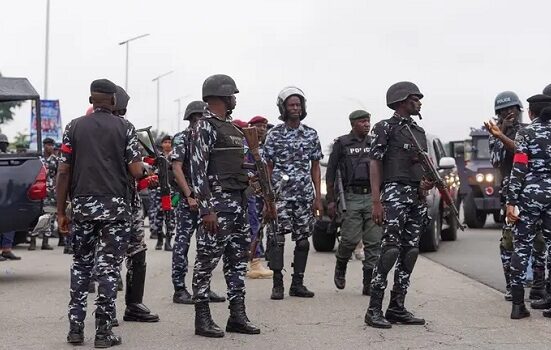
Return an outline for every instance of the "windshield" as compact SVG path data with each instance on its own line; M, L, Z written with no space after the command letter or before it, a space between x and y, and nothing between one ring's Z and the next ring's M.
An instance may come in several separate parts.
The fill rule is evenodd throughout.
M473 138L473 147L476 153L475 159L490 159L489 144L489 139L487 138Z

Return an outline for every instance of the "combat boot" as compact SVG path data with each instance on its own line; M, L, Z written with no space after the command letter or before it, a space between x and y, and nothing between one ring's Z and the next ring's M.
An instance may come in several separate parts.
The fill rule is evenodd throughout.
M117 285L117 291L122 291L124 290L123 281L122 283L122 278L119 277Z
M364 268L363 273L363 284L362 295L370 296L371 294L371 283L373 270L371 269L365 270Z
M123 321L144 322L149 322L147 323L155 322L159 322L159 315L151 313L150 309L142 303L132 303L126 305L125 313L123 317Z
M217 303L221 303L226 301L226 298L217 294L211 290L209 288L209 295L208 293L209 301L210 302Z
M111 323L105 315L100 315L96 314L96 332L94 344L94 348L108 348L117 345L121 345L122 341L121 337L114 334L111 329L112 327Z
M49 238L47 237L43 237L41 248L41 250L53 250L54 248L48 244Z
M377 328L383 328L387 329L392 327L391 323L386 320L383 314L382 310L382 306L384 294L384 290L373 289L375 290L371 290L371 295L369 304L364 320L366 324L372 327Z
M510 319L520 319L525 318L530 316L530 312L527 309L524 302L524 286L512 286L512 298L513 296L512 305L512 309Z
M272 300L282 300L284 297L284 288L282 271L280 270L277 270L273 271L273 285L271 297Z
M547 280L545 288L546 289L546 293L543 299L536 300L531 302L531 307L534 309L550 309L551 307L551 275Z
M546 297L545 282L545 272L543 271L534 271L533 276L533 282L529 295L529 299L534 300L542 299Z
M421 318L417 318L410 312L405 308L404 304L406 292L400 292L391 291L391 297L389 305L387 310L385 314L385 318L391 323L398 323L406 325L425 325L425 320Z
M174 292L173 297L173 303L182 304L187 304L189 305L193 304L192 296L191 295L188 291L184 285L184 288L178 290Z
M195 334L197 335L214 338L219 338L224 337L225 333L213 320L210 312L209 303L207 302L196 302L195 305Z
M60 235L59 234L58 240L58 244L56 245L60 246L64 246L66 245L65 238L64 236Z
M547 309L542 312L543 317L550 318L551 318L551 308Z
M307 288L303 283L304 274L300 273L294 273L292 276L292 280L289 292L289 295L292 296L307 298L311 298L315 296L315 293L307 289Z
M255 258L250 261L250 267L248 271L247 272L246 277L253 279L259 279L270 278L273 276L273 272L270 270L265 268L262 264L259 258Z
M90 281L88 288L88 292L89 294L93 293L92 294L96 292L95 284L94 281Z
M251 323L246 314L244 301L244 297L239 297L230 301L229 310L230 308L230 316L227 322L226 331L230 332L246 334L260 334L260 329Z
M163 248L163 235L161 232L157 237L157 243L155 247L155 250L162 250Z
M345 287L346 282L345 278L347 267L348 259L342 259L337 257L336 260L335 270L334 275L334 282L335 286L339 289L344 289Z
M173 249L171 243L171 236L169 235L167 235L165 239L164 248L165 251L172 251Z
M78 345L83 344L84 340L84 326L78 325L74 323L70 323L70 329L67 336L67 342L74 345Z
M28 248L29 251L33 251L36 250L36 237L34 236L30 238L30 244Z

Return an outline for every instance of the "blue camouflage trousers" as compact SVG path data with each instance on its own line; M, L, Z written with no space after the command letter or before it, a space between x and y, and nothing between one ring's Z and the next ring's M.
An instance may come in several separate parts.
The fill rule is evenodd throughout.
M145 241L144 224L143 211L141 205L132 205L131 208L131 231L130 231L128 248L126 254L128 258L142 251L148 250Z
M242 191L220 193L221 198L215 198L215 210L217 210L219 233L208 232L199 224L197 231L197 251L193 275L193 299L196 303L209 301L210 283L213 271L222 257L223 259L223 269L228 291L228 301L245 297L245 278L248 260L248 251L250 244L250 229L246 209L246 203L242 198Z
M276 202L277 213L278 219L279 233L284 237L285 234L291 233L291 237L292 241L298 241L304 239L308 239L312 233L315 220L312 210L312 201L293 201L281 200Z
M261 230L263 229L262 220L262 214L264 203L262 197L253 195L248 199L248 214L250 226L251 236L251 242L262 239L261 234ZM263 253L263 248L262 241L259 241L256 247L253 258L259 258Z
M511 286L525 286L527 265L530 261L532 251L537 230L537 225L540 221L542 233L547 245L550 246L551 240L551 203L547 197L551 190L551 185L538 185L538 191L531 192L535 186L533 184L530 186L526 186L520 196L518 204L519 212L519 219L514 226L513 231L514 242L513 240L514 250L511 259Z
M174 233L176 224L176 219L175 214L173 209L167 213L161 209L161 195L160 188L149 189L150 200L151 199L149 214L150 228L151 233L156 235L162 236L163 232L163 224L166 228L166 235L172 237Z
M96 300L96 314L108 315L112 317L115 313L115 302L117 291L117 282L120 277L120 266L127 248L131 227L127 221L90 220L84 221L73 220L71 227L72 247L74 251L70 285L69 322L82 326L86 316L88 289L95 263L96 278L99 284Z
M188 255L191 238L197 227L198 213L191 211L186 199L182 199L176 209L176 232L173 246L172 259L172 280L175 291L181 290L185 288L185 280L188 270Z
M418 255L418 249L421 232L425 229L429 222L428 209L426 202L418 199L417 188L409 186L397 187L392 184L387 184L382 196L382 202L384 209L383 231L381 242L381 252L374 270L371 285L373 289L384 290L387 286L387 274L395 264L393 291L404 292L408 289L412 272Z

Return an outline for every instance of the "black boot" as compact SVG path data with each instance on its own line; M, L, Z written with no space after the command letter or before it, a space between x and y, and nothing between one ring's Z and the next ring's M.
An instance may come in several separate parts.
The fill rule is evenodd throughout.
M117 291L122 291L124 290L123 281L122 283L122 278L119 278L117 285Z
M364 268L363 273L363 284L362 295L367 295L367 296L371 295L371 283L373 270L371 269L365 270Z
M88 289L88 293L94 293L96 292L95 283L94 281L90 281Z
M69 332L67 336L67 342L74 345L78 345L83 344L84 340L84 327L73 323L71 323Z
M42 242L41 249L44 250L53 250L54 248L48 244L49 238L50 237L43 237Z
M260 329L251 323L246 314L244 300L243 296L239 298L236 298L230 301L229 310L230 308L230 316L227 322L226 331L230 332L246 334L260 334Z
M63 252L63 254L73 254L74 252L72 246L70 244L66 244L64 247Z
M58 238L58 244L56 245L60 246L64 246L66 245L65 241L65 237L60 234Z
M292 281L289 293L290 296L302 297L309 298L314 297L315 293L307 289L303 284L305 268L306 268L307 261L309 249L309 243L308 239L297 240L294 252L293 269Z
M272 293L270 298L273 300L282 300L284 297L284 288L282 271L280 270L274 270L273 277L273 284Z
M28 248L29 251L33 251L36 250L36 237L34 236L30 238L30 244Z
M163 235L161 232L157 237L157 243L155 247L155 250L162 250L163 248Z
M344 289L345 287L346 282L345 278L348 260L349 259L343 259L337 258L336 261L334 276L334 280L335 286L339 289Z
M95 348L108 348L112 346L119 345L122 343L121 337L114 334L111 330L112 326L111 322L108 317L104 315L100 315L96 314L96 332L94 344Z
M546 289L546 293L543 299L536 300L531 302L531 307L534 309L551 309L551 275L547 280L545 288Z
M171 243L171 235L167 235L165 239L164 248L165 251L172 251L173 249Z
M368 309L367 310L364 321L368 325L375 328L390 328L392 327L391 323L386 320L383 314L382 310L382 306L384 294L384 290L373 289L375 290L371 290L371 295Z
M425 325L425 320L421 318L417 318L410 312L405 308L404 304L406 292L400 292L391 291L391 297L389 305L387 310L385 314L385 318L391 323L398 323L406 325Z
M173 303L182 304L186 304L190 305L193 304L192 296L190 294L186 288L181 289L174 292L173 297Z
M512 309L510 319L521 319L530 316L530 312L527 309L524 302L524 286L512 286L512 295L513 299L512 302Z
M195 334L207 337L215 338L219 338L224 337L225 333L212 319L208 302L196 302L195 305Z
M551 308L547 309L542 312L543 317L550 318L551 318Z
M125 313L123 317L123 321L144 322L159 322L159 315L151 313L148 307L143 304L143 297L145 284L146 268L146 264L145 259L146 255L146 251L142 251L129 258L127 266L125 302L126 306Z
M211 290L209 288L209 301L214 303L218 303L225 302L226 300L226 298L217 294Z
M533 275L533 282L529 295L529 299L534 300L542 299L545 298L546 294L545 285L545 270L543 271L538 271L534 270Z

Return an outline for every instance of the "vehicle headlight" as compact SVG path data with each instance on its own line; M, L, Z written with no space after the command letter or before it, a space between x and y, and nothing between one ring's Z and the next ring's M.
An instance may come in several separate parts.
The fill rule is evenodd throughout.
M486 174L485 178L486 182L493 182L494 178L494 175L490 173L488 174Z
M480 183L484 181L484 174L478 173L475 178L476 178L476 181Z

